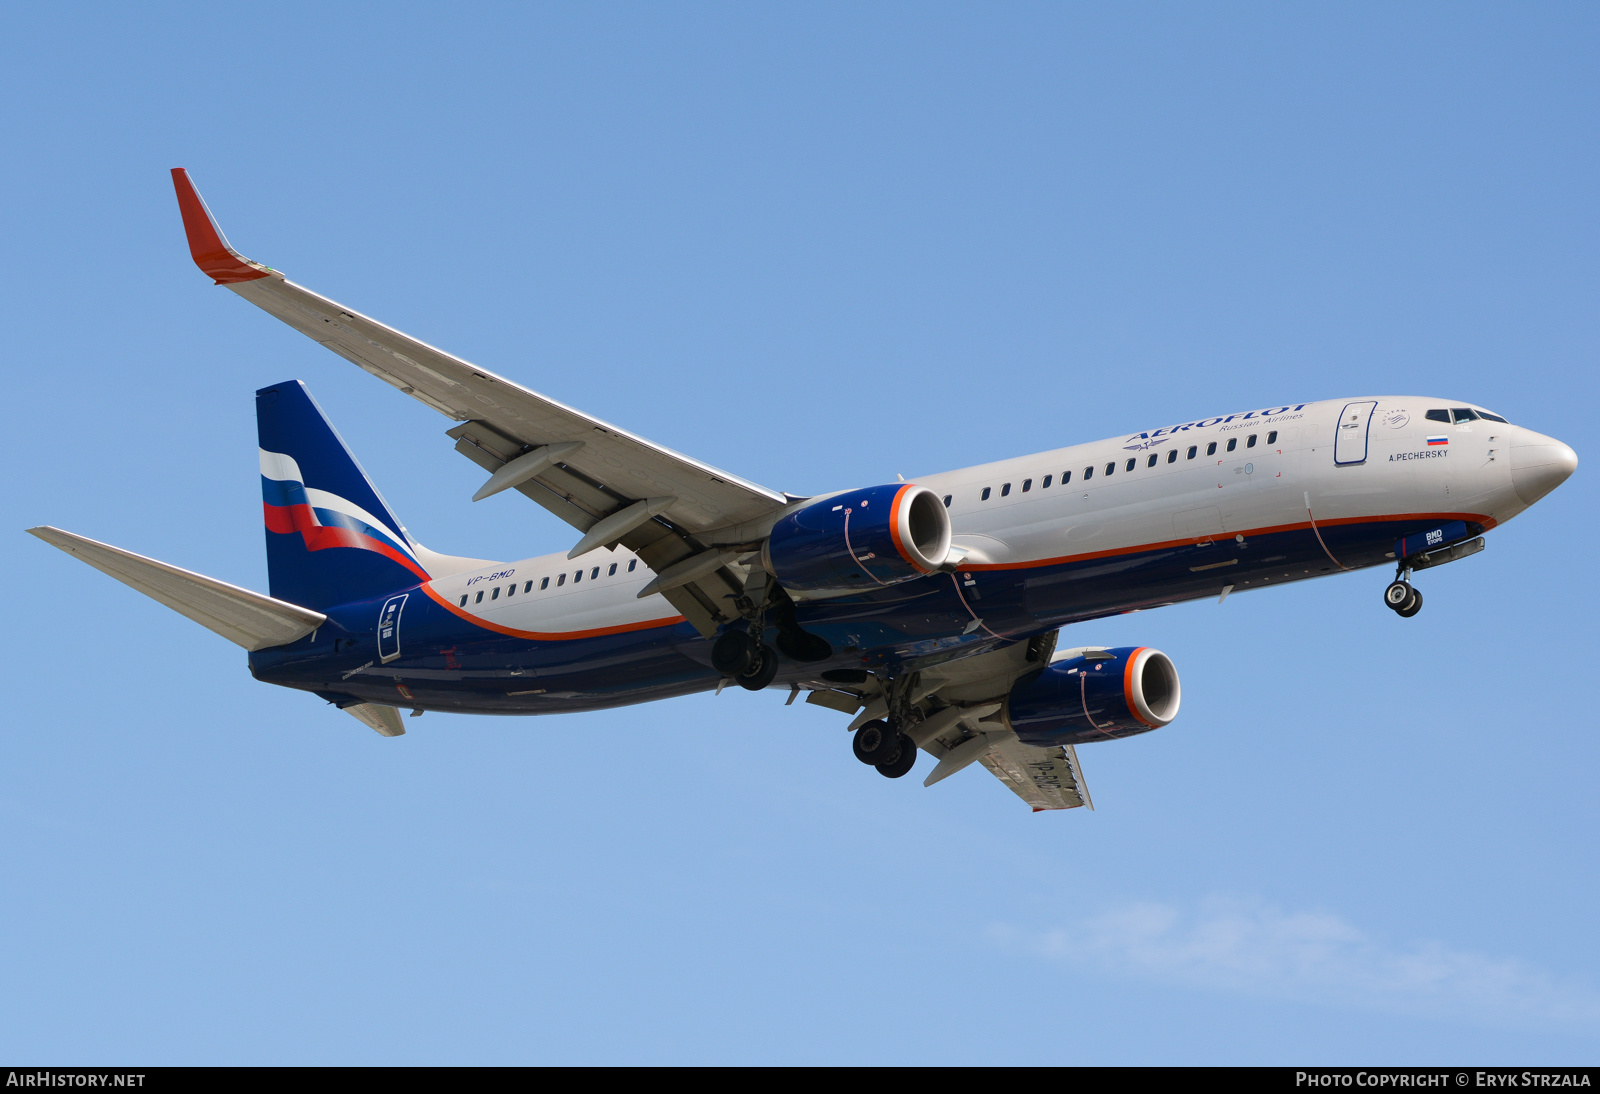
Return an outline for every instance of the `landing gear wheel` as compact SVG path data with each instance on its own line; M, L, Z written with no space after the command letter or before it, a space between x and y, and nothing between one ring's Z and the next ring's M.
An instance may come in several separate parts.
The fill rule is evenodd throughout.
M890 763L898 759L901 751L899 734L891 728L888 722L883 720L874 720L866 723L857 730L852 742L853 753L860 762L872 766Z
M1420 611L1423 601L1422 594L1413 588L1411 601L1405 606L1396 610L1398 615L1403 618L1410 618L1416 615Z
M736 677L736 682L745 689L755 691L762 690L771 684L777 673L779 665L778 653L771 647L763 644L757 647L756 660L743 674Z
M757 657L756 644L747 632L731 629L726 631L714 642L711 658L713 668L723 676L738 678L750 670Z
M1406 582L1402 580L1396 580L1386 588L1383 595L1386 606L1398 612L1406 608L1415 594L1415 590Z
M919 749L908 737L899 736L900 754L892 761L875 765L878 772L888 778L899 778L910 772L917 762Z

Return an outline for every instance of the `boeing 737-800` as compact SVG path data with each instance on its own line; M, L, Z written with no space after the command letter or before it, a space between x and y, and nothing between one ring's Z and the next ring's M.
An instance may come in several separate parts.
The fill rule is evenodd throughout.
M849 717L855 757L893 779L907 774L924 751L935 760L927 785L978 762L1037 810L1090 804L1075 746L1160 729L1178 716L1181 686L1173 661L1153 647L1056 647L1059 628L1101 617L1357 570L1393 567L1382 601L1408 618L1423 606L1412 573L1478 553L1487 532L1522 512L1570 476L1578 463L1573 449L1466 400L1416 396L1366 396L1276 405L1210 416L975 467L803 497L761 487L572 409L307 290L230 247L183 170L172 171L191 254L200 269L229 290L450 419L453 447L489 475L474 501L511 490L562 519L579 537L569 551L507 562L447 556L423 548L392 512L300 381L285 381L256 391L270 597L53 528L30 531L246 648L256 679L314 693L387 737L404 733L401 710L514 715L589 710L738 685L781 689Z

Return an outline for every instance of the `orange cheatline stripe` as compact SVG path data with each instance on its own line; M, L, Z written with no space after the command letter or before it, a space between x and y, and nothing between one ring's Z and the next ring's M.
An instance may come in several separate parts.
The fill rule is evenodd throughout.
M1092 560L1146 551L1192 545L1204 537L1188 537L1183 539L1154 542L1102 551L1009 563L962 563L962 571L992 571L1020 569ZM1458 520L1482 523L1487 531L1497 525L1493 518L1483 514L1449 513L1412 513L1317 520L1317 525L1324 528L1336 525L1411 520ZM1299 530L1310 530L1312 526L1309 520L1282 525L1240 530L1223 534L1228 537L1238 534L1252 536Z
M484 629L509 636L544 641L561 641L603 636L668 626L684 621L685 617L681 615L609 627L567 632L536 632L507 627L478 618L442 596L429 584L423 584L421 590L442 607L459 617Z

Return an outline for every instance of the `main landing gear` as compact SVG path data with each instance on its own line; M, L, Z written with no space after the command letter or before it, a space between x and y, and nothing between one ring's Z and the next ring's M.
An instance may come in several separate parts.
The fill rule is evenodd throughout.
M1402 571L1384 591L1384 604L1403 618L1411 618L1419 612L1423 603L1422 594L1405 580L1406 573Z
M734 606L744 620L744 629L727 628L713 645L711 659L714 670L749 690L760 691L773 682L779 667L779 649L791 661L805 663L827 660L833 654L829 642L800 628L792 600L763 574L761 587L747 586L746 592L735 598ZM770 609L777 632L777 651L760 639L767 633L766 615Z
M853 753L861 762L875 767L886 778L899 778L908 773L916 764L918 749L912 740L892 727L887 720L874 720L863 724L855 733L852 744Z
M913 724L912 689L916 677L903 675L882 680L887 709L886 717L866 722L855 731L851 749L858 760L876 768L879 773L888 778L899 778L910 772L917 762L919 748L915 741L904 732L906 726Z
M779 665L777 651L764 643L758 643L747 631L728 629L718 638L712 649L712 664L714 669L724 676L733 678L741 687L758 692L771 684L777 673Z

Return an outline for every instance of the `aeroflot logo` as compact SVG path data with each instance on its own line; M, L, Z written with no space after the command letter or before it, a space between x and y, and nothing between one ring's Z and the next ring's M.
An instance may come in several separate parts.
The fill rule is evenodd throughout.
M1275 416L1302 410L1308 404L1298 404L1229 415L1225 417L1215 417L1131 435L1126 438L1125 449L1138 450L1154 447L1175 435L1193 429L1200 429L1232 422L1271 418Z
M381 520L345 498L331 492L307 486L297 461L287 454L260 450L264 519L267 530L277 534L299 534L308 552L334 548L351 548L372 551L387 557L426 581L431 578L415 557L411 546L400 538Z

